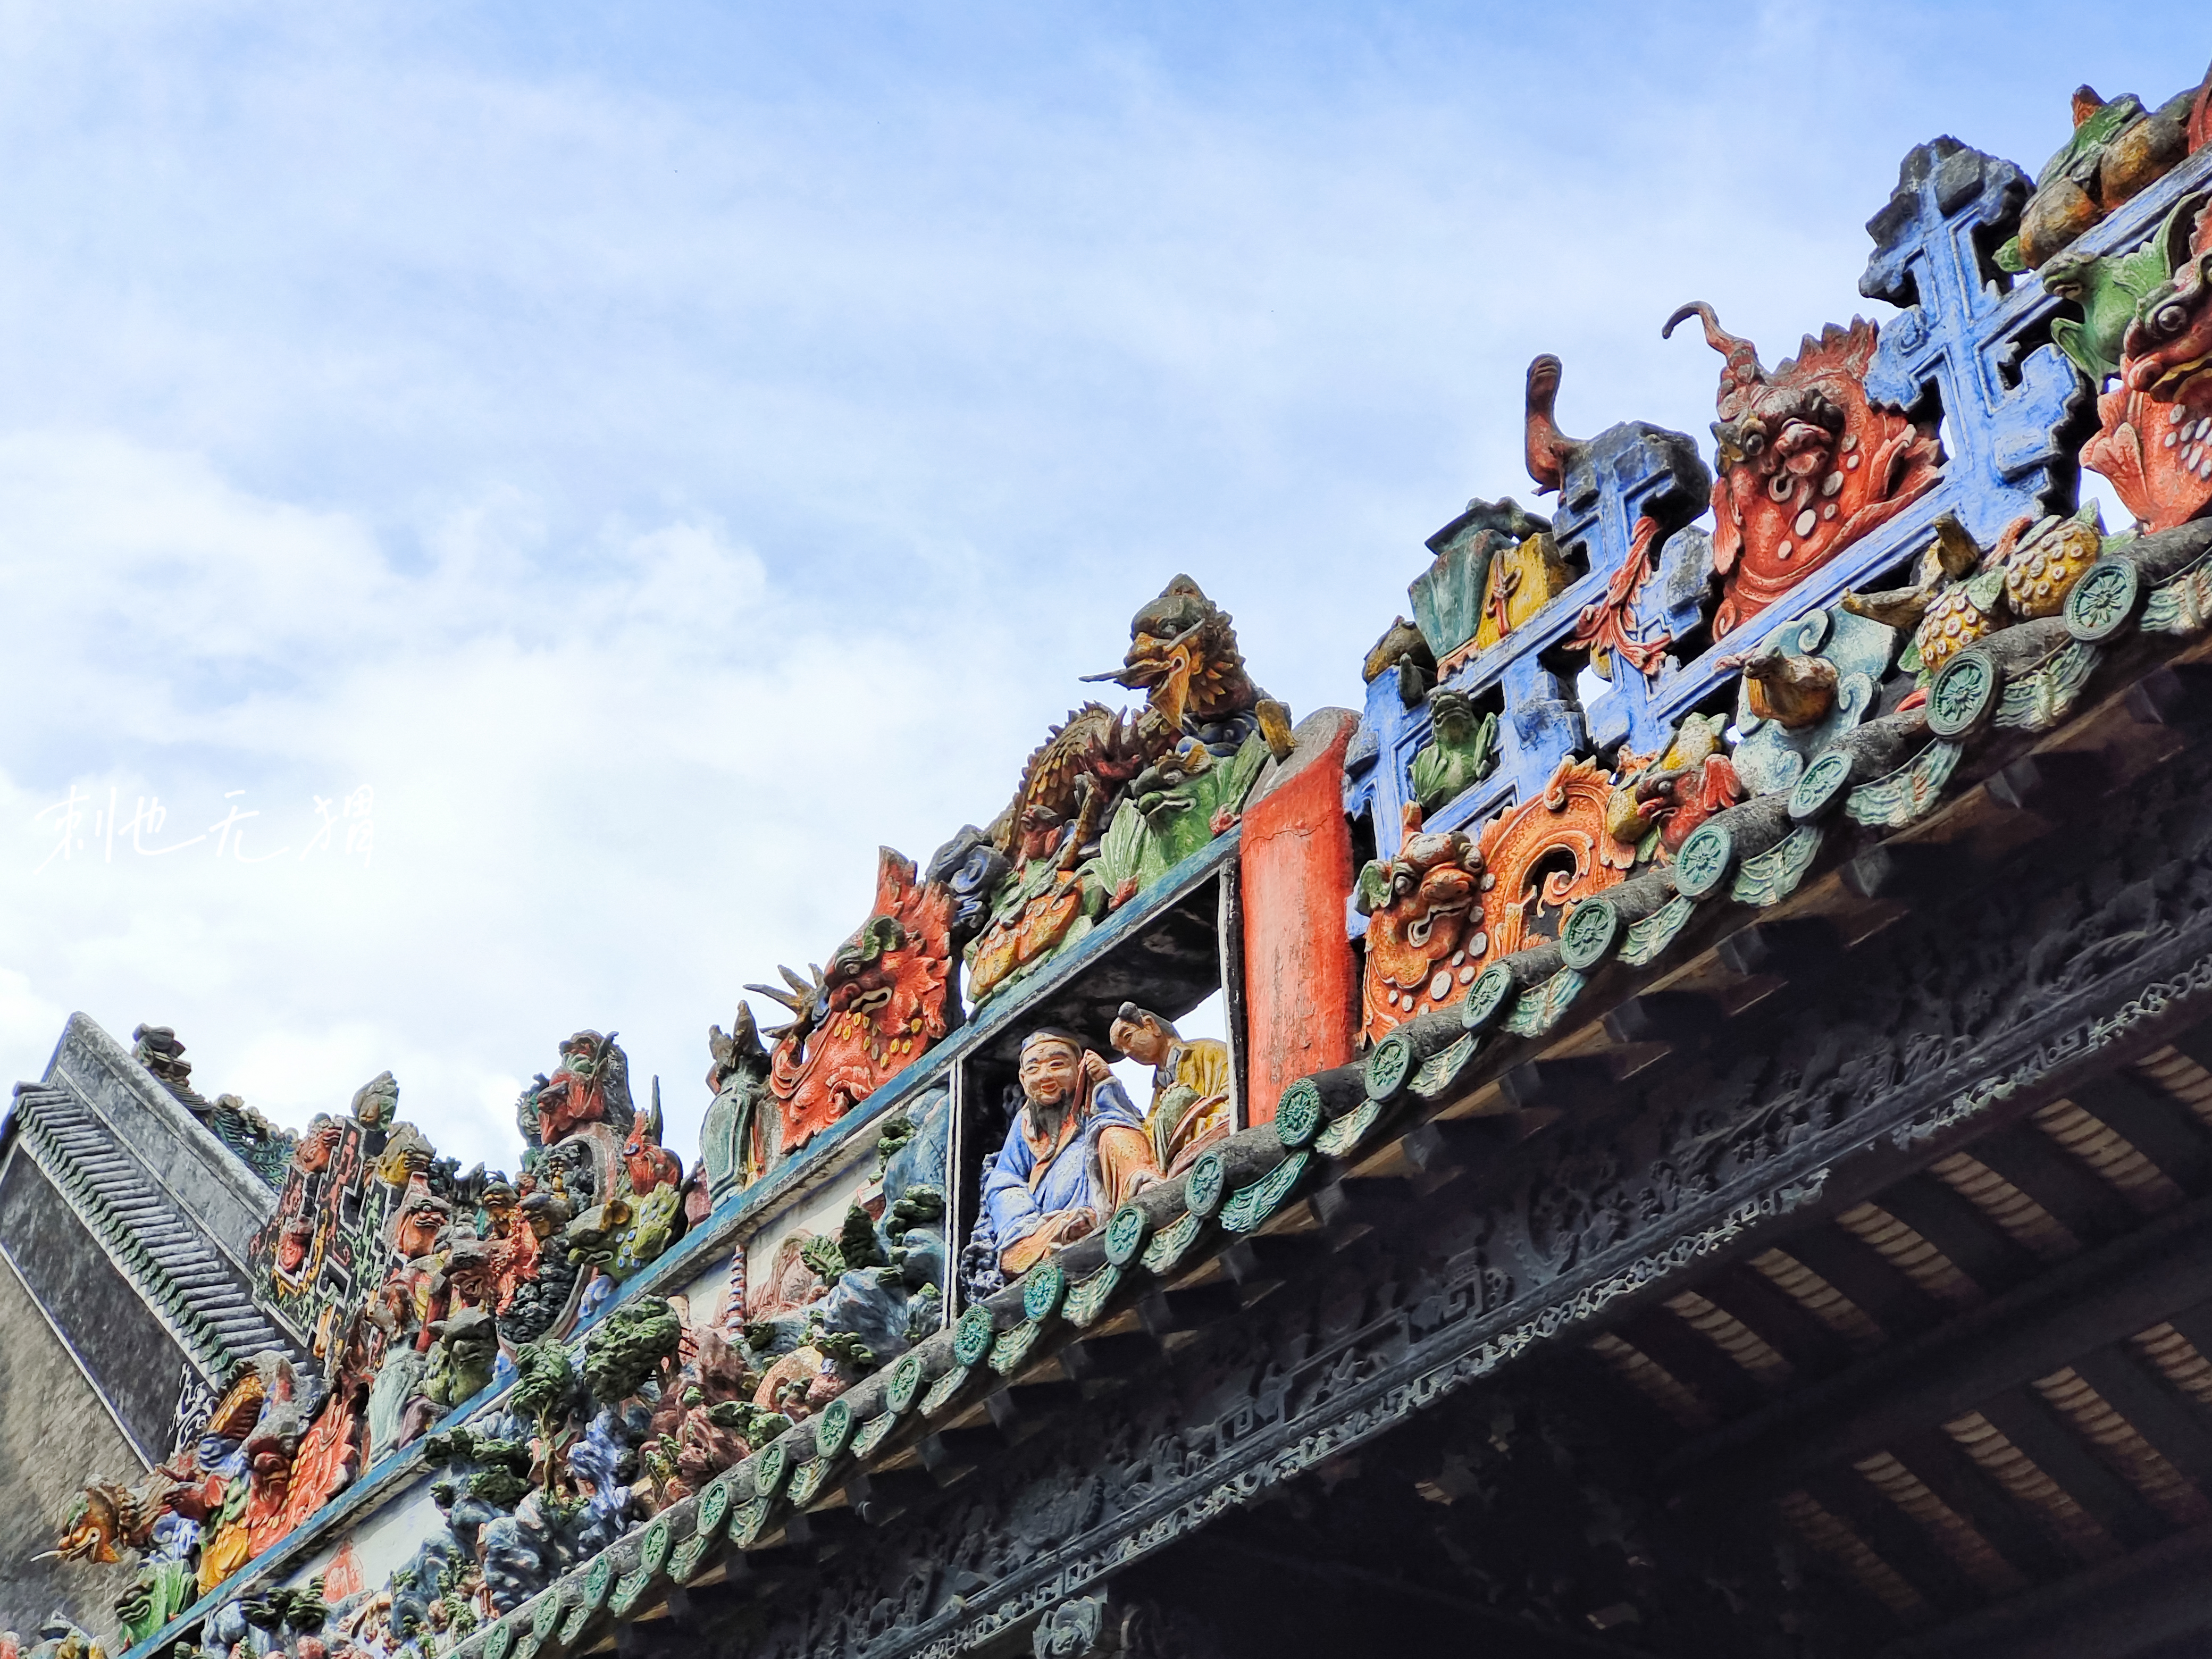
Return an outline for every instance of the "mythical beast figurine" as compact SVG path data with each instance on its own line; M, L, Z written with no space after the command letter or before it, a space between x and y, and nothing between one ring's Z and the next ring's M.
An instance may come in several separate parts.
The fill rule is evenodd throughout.
M1106 915L1232 825L1270 753L1285 756L1291 747L1288 710L1261 692L1247 673L1231 618L1186 575L1178 575L1132 619L1130 644L1120 669L1085 678L1146 692L1146 706L1132 717L1091 702L1074 711L1029 758L1013 801L993 824L989 839L1011 868L977 938L968 946L969 994L981 1005L1079 940Z
M1712 489L1712 565L1723 592L1711 629L1717 639L1743 625L1858 539L1893 518L1939 481L1942 451L1932 427L1870 402L1863 383L1879 338L1875 324L1856 319L1847 330L1829 325L1771 373L1761 365L1754 345L1723 330L1711 307L1699 301L1680 307L1665 325L1665 335L1689 317L1699 319L1708 343L1724 356L1713 428L1719 464Z
M871 915L810 981L784 968L787 989L757 984L745 988L773 999L791 1012L790 1022L773 1031L768 1091L776 1109L750 1112L751 1138L739 1152L739 1168L757 1176L800 1149L946 1034L954 1012L949 997L953 897L944 887L920 880L915 864L890 848L881 848L875 901ZM733 1079L743 1073L742 1058L732 1050Z

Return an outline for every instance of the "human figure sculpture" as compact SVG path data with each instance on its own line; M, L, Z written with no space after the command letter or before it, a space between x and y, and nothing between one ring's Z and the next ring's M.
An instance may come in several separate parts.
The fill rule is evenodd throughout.
M750 1006L739 1001L730 1034L725 1035L718 1025L709 1027L708 1041L712 1060L706 1081L714 1094L702 1127L700 1158L707 1172L710 1199L717 1204L763 1176L782 1144L781 1108L769 1086L772 1062L761 1042Z
M1160 1174L1144 1122L1103 1058L1069 1031L1047 1028L1030 1034L1020 1051L1019 1081L1024 1101L983 1184L982 1206L998 1251L1000 1267L1010 1279L1025 1272L1054 1248L1083 1237L1137 1189Z
M1434 812L1489 775L1498 763L1498 722L1496 714L1477 715L1473 702L1463 693L1448 689L1433 693L1431 699L1434 740L1417 753L1412 764L1411 777L1414 795L1425 812Z
M541 1145L552 1146L584 1124L609 1121L611 1115L618 1129L628 1131L632 1115L628 1110L611 1110L610 1082L618 1094L626 1097L627 1086L619 1051L614 1048L614 1033L605 1036L589 1030L578 1033L560 1044L561 1062L550 1078L538 1088L532 1103L537 1121L523 1125L526 1135L534 1128Z
M1154 1162L1170 1176L1188 1167L1209 1144L1231 1132L1231 1056L1226 1044L1216 1039L1187 1040L1161 1016L1125 1001L1118 1011L1109 1036L1113 1046L1121 1055L1153 1067L1153 1091L1145 1120Z

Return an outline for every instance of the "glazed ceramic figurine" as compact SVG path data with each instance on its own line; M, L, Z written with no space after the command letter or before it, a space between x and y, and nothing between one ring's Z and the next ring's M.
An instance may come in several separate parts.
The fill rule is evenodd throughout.
M1002 1271L1010 1280L1025 1271L1049 1250L1089 1234L1130 1194L1160 1174L1146 1125L1103 1058L1071 1032L1047 1028L1031 1033L1021 1046L1019 1075L1023 1103L982 1184L982 1227L988 1228Z
M1125 1001L1118 1010L1109 1036L1117 1053L1153 1067L1153 1093L1145 1118L1156 1164L1169 1176L1182 1172L1209 1145L1231 1132L1231 1055L1226 1043L1215 1039L1186 1040L1161 1016Z
M1803 339L1798 356L1770 372L1760 363L1753 343L1723 331L1711 307L1694 301L1676 310L1662 333L1692 316L1700 320L1706 341L1724 357L1713 428L1719 462L1712 490L1712 565L1723 594L1711 626L1717 638L1743 625L1858 539L1889 520L1939 482L1942 450L1932 424L1871 403L1864 382L1878 344L1878 328L1864 319Z
M1443 689L1430 698L1435 739L1414 756L1410 775L1416 799L1425 812L1432 812L1454 799L1488 775L1496 765L1498 722L1496 714L1476 715L1473 702L1462 692Z
M779 1110L755 1120L759 1126L751 1155L763 1170L796 1152L945 1035L948 1028L947 988L952 956L949 933L954 902L946 888L921 880L914 864L890 848L879 848L877 890L871 915L809 981L784 968L787 990L760 984L747 987L783 1005L792 1018L774 1032L769 1087Z

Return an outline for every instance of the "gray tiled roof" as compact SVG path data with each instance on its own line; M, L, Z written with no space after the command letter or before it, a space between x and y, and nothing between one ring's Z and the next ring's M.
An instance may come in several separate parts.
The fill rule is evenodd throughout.
M304 1367L306 1357L252 1302L241 1269L181 1212L161 1180L115 1136L98 1115L64 1088L35 1085L21 1089L15 1105L14 1123L23 1145L210 1381L221 1382L235 1363L265 1347L284 1350Z

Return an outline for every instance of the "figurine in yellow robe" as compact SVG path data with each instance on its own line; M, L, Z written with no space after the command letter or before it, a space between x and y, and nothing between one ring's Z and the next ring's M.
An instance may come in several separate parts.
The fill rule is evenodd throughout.
M1119 1009L1109 1036L1121 1054L1153 1066L1153 1092L1145 1121L1156 1162L1170 1176L1188 1167L1207 1146L1231 1133L1231 1057L1226 1043L1212 1039L1185 1040L1161 1016L1126 1002Z

